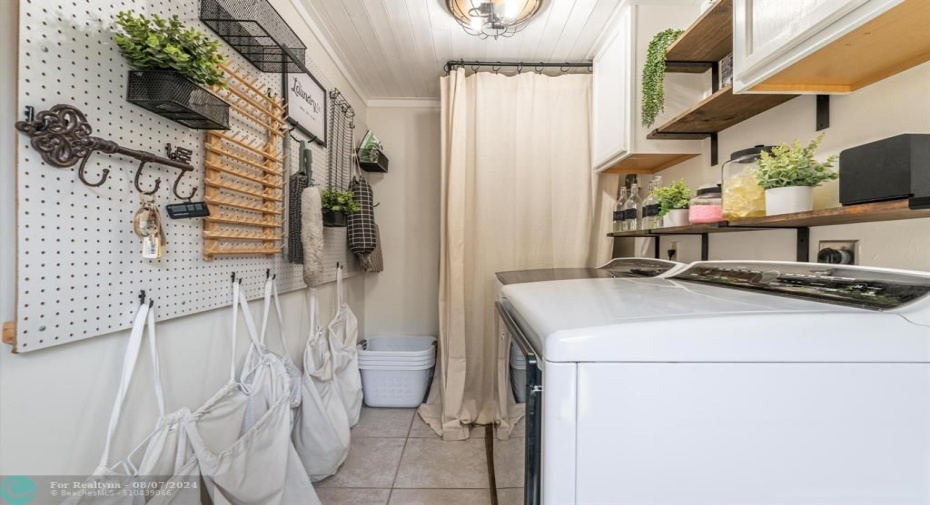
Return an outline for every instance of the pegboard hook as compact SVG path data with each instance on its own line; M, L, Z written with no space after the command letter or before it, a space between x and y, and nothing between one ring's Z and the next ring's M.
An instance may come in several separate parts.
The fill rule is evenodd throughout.
M178 189L181 178L190 170L182 170L174 182L172 191L177 198L183 200L190 201L197 194L198 188L194 187L191 192L189 196L183 196L179 194ZM158 189L157 183L155 191Z
M145 290L140 290L140 292L138 296L140 301L140 305L144 305L146 297L146 295Z
M146 163L150 159L145 159L148 157L144 157L140 163L135 174L134 181L134 185L137 191L144 195L152 195L156 193L160 187L161 179L157 178L155 182L155 187L150 191L144 191L141 187L139 182L142 171Z
M88 182L85 176L85 167L88 160L93 153L92 149L83 157L81 162L79 166L78 175L80 181L84 184L90 187L98 187L105 183L108 178L110 171L109 169L103 169L101 178L98 182L94 183Z

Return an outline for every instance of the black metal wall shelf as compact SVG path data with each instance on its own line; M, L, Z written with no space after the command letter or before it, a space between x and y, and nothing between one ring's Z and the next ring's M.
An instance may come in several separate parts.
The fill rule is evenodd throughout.
M304 64L306 52L306 47L286 22L267 0L200 0L200 19L220 37L262 72L277 73L309 73Z
M796 260L800 262L809 262L809 240L811 227L925 218L930 218L930 209L915 209L908 200L896 200L885 202L871 203L774 216L741 219L677 227L609 233L608 236L615 238L655 238L655 257L660 258L659 237L679 235L700 235L702 243L701 260L707 260L709 255L709 233L726 233L780 229L792 229L797 231L796 246Z

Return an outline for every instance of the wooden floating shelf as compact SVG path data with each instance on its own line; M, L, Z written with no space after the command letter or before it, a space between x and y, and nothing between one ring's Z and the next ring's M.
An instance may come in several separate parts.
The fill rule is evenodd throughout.
M719 90L650 133L646 138L653 139L689 139L706 137L713 133L717 133L799 96L783 94L776 95L750 94L736 95L732 93L732 85Z
M673 63L666 66L666 72L693 73L702 73L710 68L709 64L718 62L732 52L732 0L718 0L695 21L676 42L669 46L666 52L666 60Z
M922 210L909 209L907 200L895 200L895 201L872 203L846 206L799 213L724 221L715 223L645 230L609 233L608 236L619 238L652 237L666 235L692 235L752 231L771 229L787 229L901 220L921 218L930 218L930 209Z
M687 154L665 153L645 153L643 154L633 154L627 157L601 172L602 173L639 174L652 174L678 164L694 157L701 156L697 153Z

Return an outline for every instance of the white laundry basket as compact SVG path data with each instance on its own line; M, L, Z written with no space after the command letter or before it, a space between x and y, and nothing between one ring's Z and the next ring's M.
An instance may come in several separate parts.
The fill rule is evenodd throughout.
M374 336L363 341L358 345L359 367L361 373L365 404L370 407L415 407L421 404L429 386L435 361L435 337L427 336Z

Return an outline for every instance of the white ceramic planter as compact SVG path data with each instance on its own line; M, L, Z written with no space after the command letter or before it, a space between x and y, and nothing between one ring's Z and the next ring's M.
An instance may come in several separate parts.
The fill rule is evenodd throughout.
M663 218L663 227L671 227L686 226L689 224L688 209L676 209L674 210L670 210Z
M766 215L770 216L775 215L811 211L813 208L813 187L807 186L794 186L789 187L769 189L765 190L766 210Z

